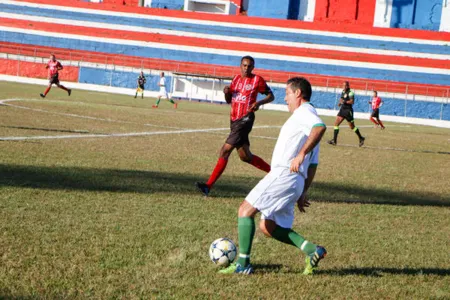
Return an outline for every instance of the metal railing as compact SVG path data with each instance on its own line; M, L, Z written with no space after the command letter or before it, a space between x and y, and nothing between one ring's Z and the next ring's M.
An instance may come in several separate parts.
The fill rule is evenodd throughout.
M129 67L143 69L162 70L175 73L186 73L215 78L221 78L228 77L239 72L239 67L205 65L196 63L171 61L158 59L138 57L73 50L57 49L50 47L19 45L8 43L0 42L0 52L7 58L18 60L17 71L16 75L21 76L20 61L24 60L38 62L43 62L49 57L50 53L55 54L59 60L69 61L70 65L81 67L91 63L103 65L114 70L117 67ZM297 76L303 76L307 78L313 86L324 88L328 91L335 91L341 89L344 80L349 80L353 89L362 90L365 96L369 95L371 91L376 90L385 94L390 94L393 98L400 99L404 99L404 115L406 116L407 103L418 97L425 101L442 103L440 120L443 118L444 105L450 105L450 87L444 86L409 84L383 81L338 77L322 76L300 73L284 72L258 69L256 72L265 78L267 82L278 83L285 83L289 78Z

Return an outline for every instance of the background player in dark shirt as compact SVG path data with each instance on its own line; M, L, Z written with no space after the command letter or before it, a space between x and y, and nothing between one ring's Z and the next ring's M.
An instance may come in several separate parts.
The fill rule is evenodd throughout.
M225 169L230 155L233 150L237 149L240 159L266 172L270 172L270 165L266 163L263 159L251 153L250 149L249 134L251 132L255 117L254 112L258 110L261 105L274 101L274 95L263 78L252 73L255 65L254 59L250 56L242 57L240 66L241 74L234 77L230 86L224 87L224 94L226 102L231 105L230 122L230 126L231 132L221 149L218 161L209 179L206 183L200 182L196 183L197 188L207 197L211 188L221 175ZM256 101L258 92L267 96L263 100Z
M350 128L356 133L359 139L359 147L363 146L365 138L361 135L359 129L355 126L354 122L353 109L352 105L354 104L354 92L350 88L349 82L345 80L343 90L341 94L340 101L338 105L340 109L335 121L334 126L334 138L327 142L332 145L337 145L337 139L339 132L339 126L345 118L348 123Z
M137 80L137 86L136 93L134 98L136 98L138 94L138 92L141 92L141 98L143 99L145 87L146 79L143 72L141 71L140 75Z

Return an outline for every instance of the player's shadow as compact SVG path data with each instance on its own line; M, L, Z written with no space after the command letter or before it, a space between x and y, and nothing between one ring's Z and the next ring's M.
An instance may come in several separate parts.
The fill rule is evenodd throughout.
M425 275L446 276L450 276L450 269L430 268L403 268L363 267L350 267L352 268L334 269L328 269L319 270L321 269L315 271L316 274L338 276L349 276L356 275L360 276L377 277L382 277L386 274L393 275L399 275L418 276Z
M204 175L188 173L178 173L114 169L48 166L36 166L0 164L0 186L12 186L28 188L58 190L102 191L140 193L149 194L158 192L163 193L195 195L201 196L194 186L194 182L204 179ZM339 184L318 181L314 183L309 197L314 201L345 203L406 205L439 206L450 207L450 200L448 195L444 196L427 192L399 192L390 190ZM243 199L261 178L259 177L250 177L225 175L221 178L211 193L211 197L232 198Z
M139 193L149 194L158 192L161 193L176 193L197 195L202 196L196 189L195 182L205 178L202 176L193 174L181 173L169 173L149 171L73 167L43 166L32 166L22 165L0 164L0 186L10 186L39 189L61 190L98 191ZM220 193L221 197L240 197L248 193L258 180L257 178L239 177L233 177L222 180L220 187ZM233 181L243 182L247 184L235 185Z
M89 133L88 131L72 130L59 129L49 128L39 128L35 127L17 126L0 126L1 127L6 128L19 129L26 130L39 131L50 132L69 133L77 133L81 134L85 133Z

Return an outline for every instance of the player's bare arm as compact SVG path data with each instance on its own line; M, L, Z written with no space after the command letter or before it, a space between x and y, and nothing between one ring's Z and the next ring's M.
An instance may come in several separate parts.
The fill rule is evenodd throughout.
M260 106L268 103L272 102L275 98L272 92L269 92L265 98L261 100L256 102L250 106L250 111L254 112L258 110Z
M323 136L326 130L326 126L316 126L318 127L313 127L309 136L307 140L303 146L300 150L297 156L292 160L290 168L290 172L291 172L295 173L299 171L299 167L303 162L306 155L313 150L315 146L319 143Z
M308 168L307 175L307 179L305 179L304 189L302 194L297 202L298 209L302 212L306 212L304 208L309 207L310 203L307 199L307 192L312 183L316 173L317 168L316 165L315 166L311 166Z
M231 103L232 99L232 94L229 86L225 86L223 90L225 98L225 101L229 104Z

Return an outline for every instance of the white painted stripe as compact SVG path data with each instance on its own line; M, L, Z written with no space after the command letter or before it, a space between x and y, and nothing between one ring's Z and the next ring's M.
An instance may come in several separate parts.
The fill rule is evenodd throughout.
M321 50L341 51L345 52L369 54L380 55L386 55L406 57L423 58L433 59L450 60L450 55L413 52L376 49L361 48L340 46L316 44L282 41L277 40L263 39L249 38L234 36L225 36L210 34L197 33L163 29L104 23L61 19L36 16L26 16L27 20L33 21L67 25L71 25L94 28L98 28L116 30L122 30L134 32L152 33L161 34L184 37L192 37L222 41L250 43L265 45L270 44L270 45ZM25 15L0 12L0 17L22 20Z
M308 241L306 240L305 239L300 248L303 252L305 247L308 243Z
M99 138L122 137L127 137L148 136L157 135L176 134L191 133L206 132L210 132L226 130L231 130L228 128L211 128L209 129L204 129L182 130L167 131L145 132L119 133L105 134L91 134L69 135L43 136L37 136L15 137L0 137L0 141L17 141L32 140L65 139L70 139L93 138Z
M151 48L184 51L220 55L224 55L223 49L188 46L160 43L118 39L87 36L71 34L65 34L50 32L0 26L0 31L12 32L35 35L39 36L56 37L75 40L87 40L95 42L101 42L122 45L127 45ZM318 64L342 66L344 62L340 60L316 58L297 56L292 56L255 52L226 50L226 54L241 57L250 54L255 58L262 59L268 59L306 63L314 63ZM345 66L350 67L355 67L376 69L385 71L387 70L412 72L432 74L450 75L450 69L444 69L408 66L363 62L345 61Z
M386 1L376 1L375 13L374 18L374 27L381 27L388 28L390 27L392 12L392 1L394 0L388 0Z
M440 31L449 32L450 32L450 0L442 0L443 2L442 7L442 11L440 23Z
M368 34L358 34L312 30L298 29L272 26L235 23L213 21L182 18L166 17L143 14L106 11L91 9L71 7L56 6L37 3L31 3L9 0L0 0L0 3L25 7L30 7L51 9L57 11L68 11L95 14L106 16L114 16L153 20L159 20L183 23L200 24L210 26L219 26L231 28L243 28L292 33L303 34L308 34L326 36L354 38L357 39L385 41L387 42L392 41L396 42L415 43L433 45L447 45L450 43L446 41L427 40L423 39L370 35Z

